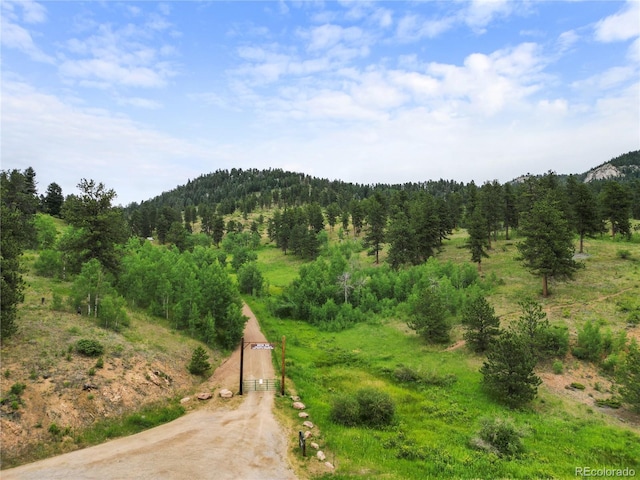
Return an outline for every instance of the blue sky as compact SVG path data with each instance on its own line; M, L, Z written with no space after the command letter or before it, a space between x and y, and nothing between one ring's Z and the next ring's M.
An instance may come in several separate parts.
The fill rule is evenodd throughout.
M2 79L1 169L34 167L40 193L53 181L62 186L64 195L74 193L81 178L94 179L117 191L119 204L145 200L220 168L282 168L327 178L363 183L419 181L443 178L466 182L508 181L524 173L581 173L613 157L640 148L640 1L529 1L318 2L312 1L208 2L182 1L166 2L1 1Z

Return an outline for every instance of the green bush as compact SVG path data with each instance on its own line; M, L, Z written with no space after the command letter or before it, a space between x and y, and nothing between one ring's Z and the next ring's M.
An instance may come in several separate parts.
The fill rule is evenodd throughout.
M334 400L330 415L332 422L347 426L355 426L359 424L359 407L358 403L354 397L346 395L342 395Z
M336 423L348 426L363 426L375 428L380 428L390 425L393 421L395 413L395 405L391 397L386 393L373 388L364 388L357 391L355 397L344 395L339 397L334 400L330 415L331 419Z
M537 340L539 351L542 354L547 357L564 357L569 349L569 337L568 328L564 325L554 325L547 328L544 328L539 331Z
M524 451L524 447L521 439L525 436L525 432L522 428L517 428L511 419L497 418L484 418L480 420L481 426L478 436L471 442L477 447L491 451L499 455L510 456L516 455Z
M563 373L563 369L564 367L562 362L558 360L556 360L555 362L554 360L552 367L554 374L556 374L558 375Z
M572 350L572 354L579 359L595 361L599 360L603 349L603 340L599 325L589 321L583 327L578 333L577 345Z
M97 357L101 356L104 352L104 347L101 343L96 340L88 339L82 339L77 341L76 346L76 351L81 354L86 356L93 357Z
M19 383L16 383L11 386L10 393L13 395L20 396L24 391L26 387L26 384L17 382Z

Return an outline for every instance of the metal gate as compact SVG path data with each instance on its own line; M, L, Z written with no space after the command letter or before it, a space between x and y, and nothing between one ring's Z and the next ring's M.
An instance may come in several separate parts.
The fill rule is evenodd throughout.
M280 379L253 379L247 380L246 378L243 382L243 391L280 391Z

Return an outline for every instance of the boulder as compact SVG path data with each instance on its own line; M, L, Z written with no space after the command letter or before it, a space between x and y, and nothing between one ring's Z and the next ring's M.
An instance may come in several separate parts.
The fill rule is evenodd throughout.
M209 392L198 393L197 398L200 400L207 400L211 398L212 396L213 395Z
M303 426L304 426L310 429L314 427L314 424L310 421L305 421L304 423L303 421Z
M185 404L189 402L192 399L189 397L185 397L180 400L181 405L182 404Z
M298 401L294 402L293 405L292 405L294 409L303 410L307 407L301 402Z
M317 457L320 461L324 461L326 458L325 454L322 451L318 451L316 455Z
M296 395L292 395L291 397L290 395L291 400L295 402L296 402L300 401L300 397Z
M222 389L221 391L220 389L219 396L222 398L232 398L234 393L227 389Z
M305 440L313 436L311 432L309 431L305 431L304 436L304 438Z
M335 468L332 463L328 462L325 462L325 465L328 469L333 470Z
M305 412L301 412L297 415L301 418L308 418L309 416L309 414Z
M312 442L311 441L310 446L316 450L319 450L319 446L316 442Z

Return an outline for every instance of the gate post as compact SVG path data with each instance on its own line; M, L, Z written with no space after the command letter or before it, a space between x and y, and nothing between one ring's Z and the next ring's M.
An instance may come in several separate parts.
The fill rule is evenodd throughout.
M243 396L243 366L244 346L244 337L242 337L241 342L240 364L240 378L239 391L239 395Z
M282 366L281 371L282 369L281 390L281 396L284 396L285 388L285 347L286 337L282 335Z

